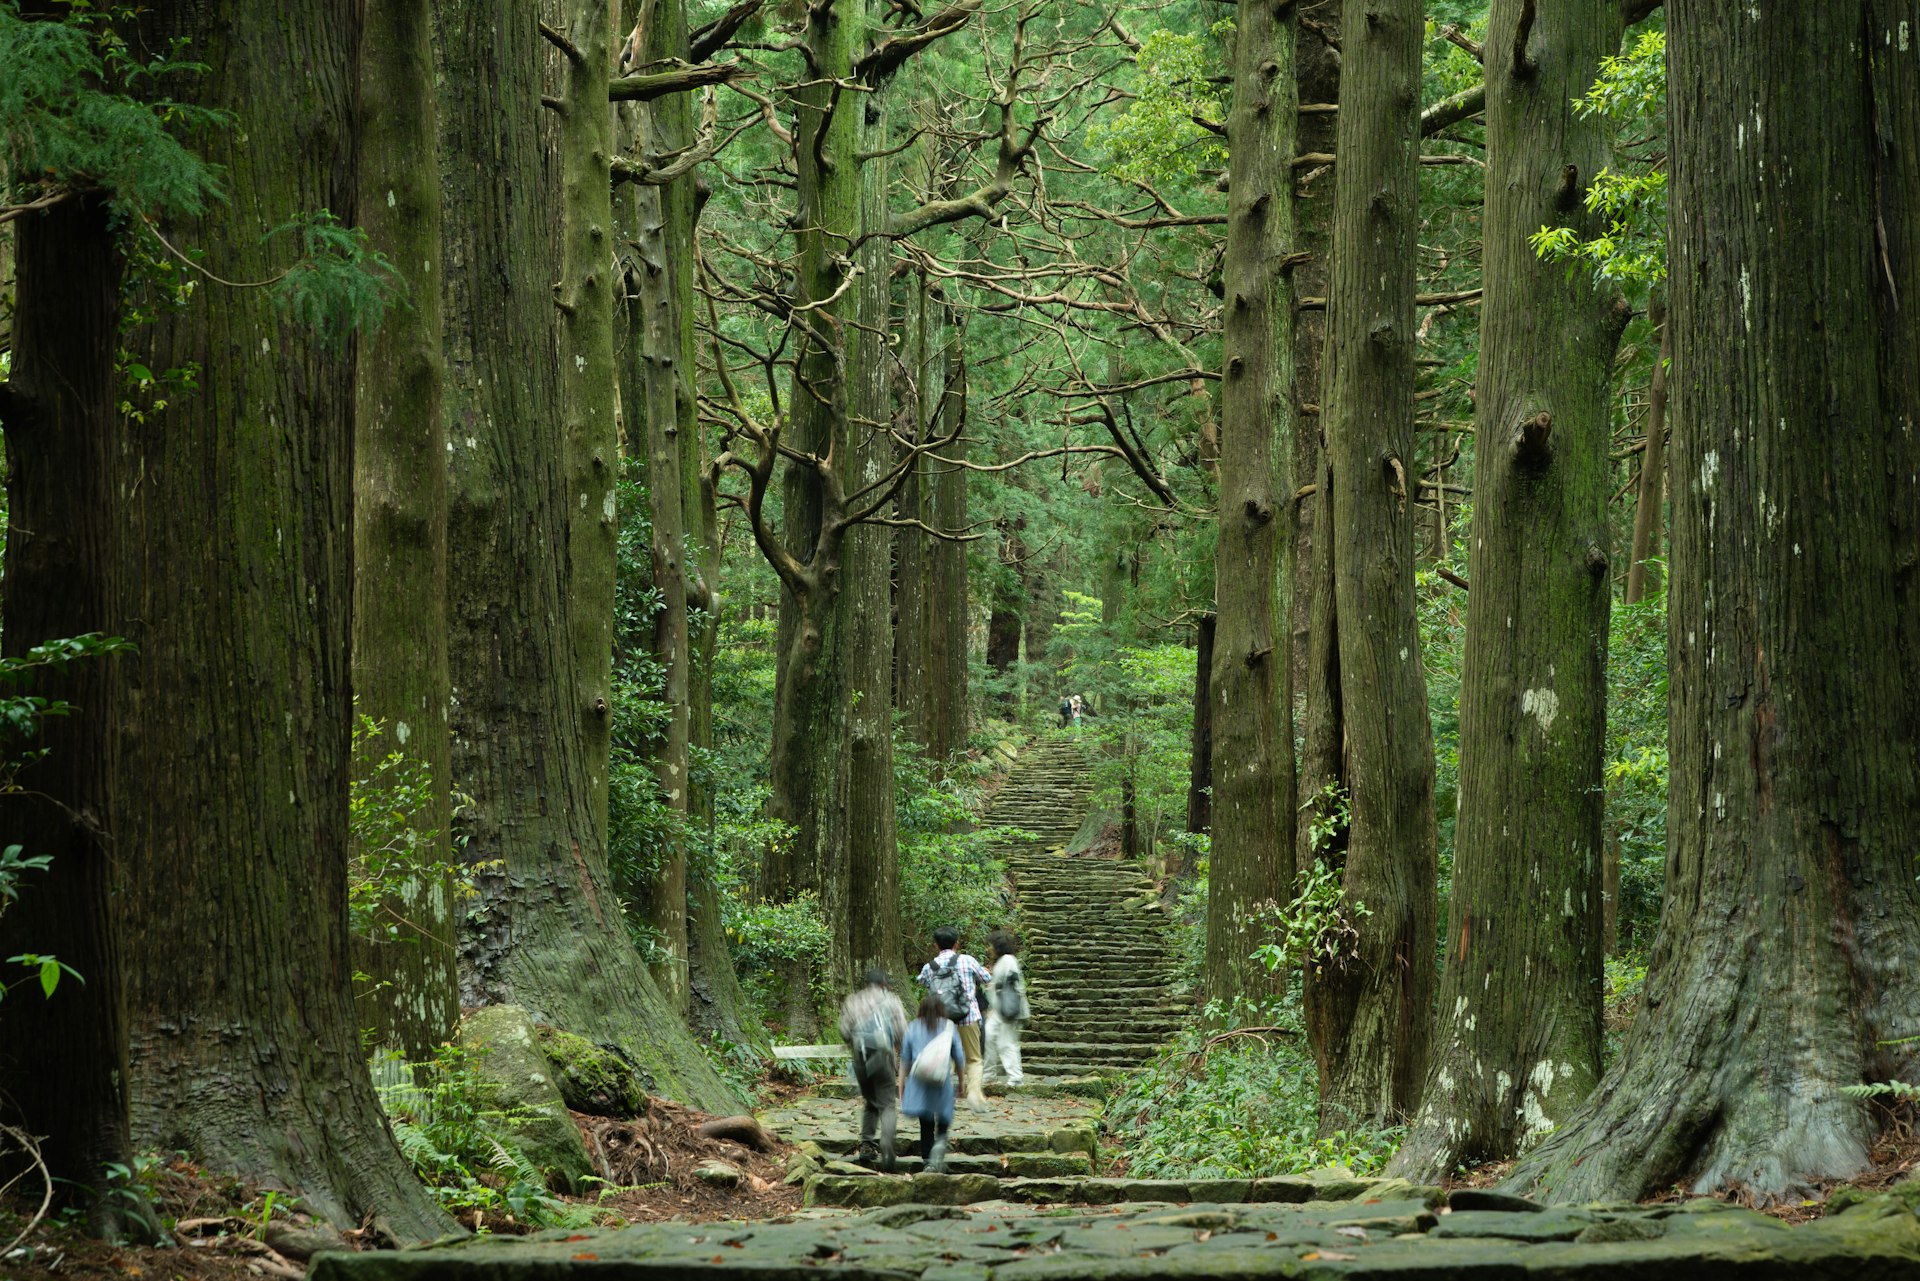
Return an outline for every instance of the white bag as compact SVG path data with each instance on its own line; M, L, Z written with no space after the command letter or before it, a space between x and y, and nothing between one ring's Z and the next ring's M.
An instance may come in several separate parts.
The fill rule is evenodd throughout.
M910 1070L911 1079L927 1087L936 1089L944 1087L950 1077L952 1068L952 1043L954 1035L954 1025L949 1021L942 1032L932 1040L917 1054Z

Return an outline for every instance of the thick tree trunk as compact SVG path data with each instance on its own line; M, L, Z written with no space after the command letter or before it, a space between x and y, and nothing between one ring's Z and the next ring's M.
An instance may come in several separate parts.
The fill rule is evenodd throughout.
M367 5L359 49L361 226L406 280L411 304L388 313L377 341L363 344L359 353L354 471L353 684L357 713L385 724L378 752L400 751L425 765L429 780L428 800L414 821L435 834L418 848L420 861L448 868L452 859L448 734L446 438L440 400L442 361L440 191L431 158L437 143L430 0L375 0ZM419 1063L451 1036L459 1015L455 939L459 912L453 876L447 870L415 877L382 911L373 936L354 938L354 967L369 977L356 996L358 1026L372 1029L371 1041Z
M831 0L809 8L803 37L814 78L794 90L797 183L795 307L802 307L792 389L788 446L824 460L819 468L790 461L784 468L784 545L805 564L806 585L783 582L773 732L770 816L794 826L792 840L768 856L762 883L771 897L784 900L804 891L816 892L829 936L827 955L797 964L787 983L789 1033L809 1036L815 1025L812 989L841 990L850 974L848 947L848 817L850 644L842 602L844 543L828 527L839 518L841 488L848 449L849 386L859 375L848 367L851 304L840 289L850 268L845 249L855 239L861 214L859 149L865 96L840 91L839 83L852 78L854 51L865 27L860 0Z
M638 256L633 343L640 360L642 397L635 409L643 419L651 522L651 560L655 587L661 596L650 649L665 673L660 696L666 712L665 732L652 755L658 782L670 813L684 821L689 812L690 670L687 545L680 440L683 424L687 290L693 268L691 239L674 235L679 207L690 192L642 184L632 195ZM665 842L661 868L651 884L637 888L635 908L664 941L667 958L653 973L675 1009L684 1015L689 1001L688 859L685 843L675 835ZM691 144L693 132L687 95L671 94L640 107L642 149L664 155ZM686 19L682 0L650 0L639 17L644 38L641 55L647 65L686 55Z
M339 349L277 308L267 292L203 284L185 310L164 313L127 338L133 356L152 370L198 368L198 387L159 414L122 422L117 439L123 621L138 651L124 658L112 832L128 873L118 906L128 959L133 1132L137 1145L190 1151L208 1166L297 1194L306 1209L344 1226L373 1214L397 1238L433 1238L451 1227L387 1136L361 1051L352 999L346 892L354 369ZM161 228L173 243L206 247L211 268L230 280L260 280L285 267L284 242L265 233L323 208L351 223L356 205L353 124L357 8L330 0L306 5L166 6L145 23L155 47L182 36L209 69L180 88L205 106L235 113L244 126L208 132L202 153L230 177L228 200Z
M1433 801L1434 763L1414 601L1414 297L1418 218L1419 85L1423 17L1421 0L1377 0L1343 34L1334 243L1329 291L1325 416L1331 476L1322 501L1331 507L1339 660L1353 788L1343 893L1358 938L1309 985L1309 1025L1320 1067L1322 1125L1396 1121L1413 1112L1421 1088L1433 986L1436 855Z
M933 541L929 550L929 630L932 642L928 689L930 707L928 749L934 760L942 762L966 748L968 740L969 592L966 544L949 538ZM964 319L949 307L941 331L946 338L943 391L937 431L939 438L955 437L939 454L946 462L932 460L924 472L931 525L944 532L961 533L968 525L968 473L962 465L968 456L964 430L969 412Z
M97 1236L162 1239L162 1229L145 1202L112 1185L112 1167L130 1168L126 996L111 894L121 873L109 827L119 737L111 726L122 699L117 657L94 657L62 669L40 669L29 688L34 695L73 704L70 715L46 718L32 749L46 752L0 799L0 832L27 857L52 856L48 870L27 876L12 907L0 907L0 955L51 954L77 971L46 998L29 981L0 1006L0 1119L43 1137L41 1153L61 1204L78 1205ZM123 259L103 201L72 202L21 223L10 379L0 385L0 425L5 429L8 505L3 626L6 657L17 658L45 641L121 630L113 460L121 386L114 365L120 334ZM26 1198L38 1198L39 1187L18 1183Z
M1864 1081L1915 1078L1920 1007L1920 888L1915 885L1911 817L1920 803L1920 699L1908 668L1920 637L1920 520L1920 361L1920 63L1902 47L1918 14L1911 2L1789 7L1731 21L1722 8L1692 0L1670 6L1674 420L1672 573L1669 591L1672 756L1667 891L1644 1004L1619 1059L1586 1106L1515 1169L1512 1182L1563 1200L1641 1196L1679 1181L1702 1193L1734 1188L1750 1199L1798 1198L1816 1181L1848 1179L1869 1168L1877 1114L1841 1090Z
M1417 1180L1438 1180L1464 1161L1499 1160L1537 1141L1582 1103L1599 1077L1602 1015L1601 932L1609 544L1611 368L1626 308L1618 294L1538 259L1529 238L1540 226L1584 216L1583 235L1605 231L1604 219L1582 214L1581 188L1608 165L1610 122L1566 110L1592 83L1602 59L1618 50L1622 23L1616 0L1581 0L1536 11L1532 0L1494 0L1486 44L1488 159L1470 593L1461 704L1459 811L1448 929L1432 1062L1419 1116L1395 1159L1394 1170Z
M1648 424L1642 453L1629 569L1624 592L1624 603L1633 604L1643 600L1650 587L1658 591L1658 572L1650 562L1659 555L1665 496L1668 383L1668 365L1671 351L1670 332L1664 300L1657 291L1650 302L1649 318L1657 333L1657 349L1649 389Z
M1209 995L1226 1003L1241 993L1269 992L1284 979L1253 958L1262 906L1283 900L1292 881L1296 780L1293 736L1292 591L1293 302L1289 277L1293 232L1291 188L1297 111L1294 59L1297 20L1294 6L1242 0L1236 18L1228 223L1224 260L1219 516L1215 579L1217 625L1210 678L1211 729L1222 763L1214 778L1205 979Z
M1303 753L1299 764L1299 796L1304 803L1334 776L1312 758L1310 725L1317 704L1310 664L1317 643L1313 631L1316 574L1329 567L1317 529L1321 505L1318 486L1324 450L1321 412L1325 325L1325 310L1296 310L1294 324L1294 398L1299 418L1293 442L1293 474L1299 491L1314 488L1295 501L1290 512L1294 530L1294 590L1292 620L1296 693L1302 704ZM1333 44L1340 31L1342 0L1321 0L1308 11L1312 21L1299 26L1296 39L1297 96L1301 105L1294 142L1298 153L1332 154L1336 141L1337 113L1324 108L1338 102L1340 62ZM1335 177L1333 166L1316 166L1294 174L1294 250L1301 256L1291 274L1296 296L1326 297ZM1296 864L1304 867L1305 825L1298 824L1302 834L1296 846ZM1324 689L1317 707L1325 711ZM1331 626L1331 611L1323 621Z
M903 733L924 748L929 745L929 683L931 567L932 541L920 528L897 528L894 542L895 704L901 715ZM912 424L911 438L923 443L937 430L938 374L929 383L931 308L924 272L909 278L906 293L904 350L905 373L900 379L901 416ZM895 496L895 514L898 519L930 523L929 463L924 457L918 460Z
M531 13L481 0L442 0L437 9L444 175L449 427L454 779L471 801L460 820L483 893L462 940L462 994L467 1004L517 1001L542 1019L627 1052L648 1073L653 1091L714 1110L738 1105L667 1004L629 940L607 871L605 710L592 702L598 654L583 654L604 603L601 574L611 572L608 490L576 483L611 468L612 405L583 383L563 400L562 381L587 377L572 361L576 353L612 393L607 212L600 214L600 257L588 253L594 222L574 222L570 271L549 246L539 105L546 54ZM565 96L604 140L606 45L604 25L582 12L569 24L590 65L562 68ZM575 307L580 349L555 347L556 301ZM560 148L577 172L594 146L576 137ZM589 174L570 177L585 201ZM574 568L572 556L590 551L594 562Z
M894 780L892 676L894 641L890 596L892 538L887 527L867 524L849 529L845 537L842 605L847 615L850 673L848 827L848 978L870 964L896 970L902 957ZM862 273L855 285L854 326L849 333L849 467L855 491L879 483L895 464L887 339L890 329L889 240L872 235L855 250ZM860 165L862 226L883 227L887 216L887 161L877 156ZM862 106L866 127L875 139L885 139L886 88L880 86Z
M1189 833L1205 833L1211 831L1212 777L1212 747L1213 741L1210 682L1217 622L1215 614L1201 615L1196 625L1195 658L1195 679L1186 826Z

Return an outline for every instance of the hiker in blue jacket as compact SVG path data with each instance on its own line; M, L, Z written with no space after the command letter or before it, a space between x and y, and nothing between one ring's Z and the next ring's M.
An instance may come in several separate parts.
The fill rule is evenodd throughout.
M917 1118L920 1123L920 1147L926 1173L943 1172L955 1104L956 1073L965 1071L967 1056L939 997L930 993L922 999L915 1019L907 1027L900 1043L900 1061L905 1071L899 1111L902 1115ZM936 1049L929 1062L938 1085L928 1082L919 1057L938 1041L945 1041L946 1053L942 1057ZM939 1071L938 1059L945 1057L944 1072Z
M933 931L938 954L920 969L918 979L924 989L941 1000L944 1014L957 1025L957 1037L964 1046L967 1065L964 1091L969 1105L978 1111L987 1108L983 1087L982 1018L982 997L991 980L989 973L976 957L958 951L959 933L954 927L944 926Z

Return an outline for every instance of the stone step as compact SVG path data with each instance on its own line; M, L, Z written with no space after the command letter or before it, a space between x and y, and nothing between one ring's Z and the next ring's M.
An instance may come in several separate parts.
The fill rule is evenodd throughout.
M1125 1042L1108 1041L1098 1042L1034 1040L1022 1044L1023 1062L1029 1058L1036 1062L1043 1062L1061 1058L1084 1059L1088 1061L1113 1060L1123 1062L1139 1062L1152 1057L1163 1046L1159 1040L1145 1039Z
M1210 1205L1344 1203L1366 1219L1366 1230L1350 1241L1357 1247L1374 1232L1384 1239L1396 1231L1422 1231L1435 1225L1432 1209L1441 1200L1441 1189L1411 1185L1401 1180L1312 1180L1304 1178L1157 1180L1095 1177L1035 1179L997 1179L990 1176L952 1173L916 1176L820 1175L807 1179L805 1194L807 1205L869 1208L888 1205L967 1205L994 1199L1023 1204L1118 1205L1136 1203L1205 1203ZM1096 1277L1117 1274L1093 1269L1052 1272L1047 1275ZM1187 1275L1184 1270L1161 1269L1137 1273L1142 1276ZM1193 1241L1192 1226L1186 1226L1185 1241ZM1260 1275L1281 1275L1277 1270L1260 1269Z
M951 1175L984 1175L998 1179L1083 1177L1092 1175L1091 1159L1084 1151L1067 1154L1044 1152L957 1154L949 1151L944 1172ZM924 1171L924 1161L918 1154L906 1154L917 1142L917 1125L909 1118L903 1118L897 1141L900 1150L893 1175L912 1175ZM844 1145L842 1159L827 1167L828 1173L865 1177L870 1177L884 1173L876 1168L842 1169L837 1167L860 1164L851 1160L859 1145L853 1142Z

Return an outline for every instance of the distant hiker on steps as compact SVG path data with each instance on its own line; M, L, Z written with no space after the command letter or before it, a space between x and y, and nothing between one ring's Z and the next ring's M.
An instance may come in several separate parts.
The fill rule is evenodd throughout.
M941 927L934 932L934 941L940 950L934 959L922 967L918 977L923 988L940 1000L946 1016L958 1025L959 1040L966 1050L966 1095L969 1105L982 1110L986 1105L982 1084L983 1061L981 1036L982 1018L980 994L991 980L987 971L975 957L957 951L958 931L950 927Z
M977 1057L969 1058L939 996L929 992L920 1003L916 1019L908 1025L900 1043L900 1062L910 1065L901 1098L900 1112L920 1120L920 1149L926 1173L943 1173L955 1103L955 1069L973 1070Z
M890 977L876 966L864 972L863 985L852 992L843 1003L838 1024L842 1041L850 1049L852 1074L863 1100L859 1159L877 1163L881 1169L890 1172L895 1168L897 1119L895 1109L901 1073L899 1046L908 1022L903 1005L892 990Z
M1020 1085L1023 1080L1020 1045L1022 1027L1031 1017L1023 971L1017 958L1019 947L1013 936L1005 931L997 931L988 938L992 961L990 972L992 988L985 1028L985 1073L998 1075L1009 1085Z
M1064 729L1071 725L1073 718L1074 710L1072 696L1063 696L1059 707L1060 725Z

